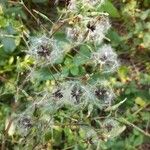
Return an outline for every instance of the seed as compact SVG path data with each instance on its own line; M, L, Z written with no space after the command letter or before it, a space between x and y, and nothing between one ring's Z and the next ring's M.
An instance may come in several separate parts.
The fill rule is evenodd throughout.
M45 46L41 45L40 48L41 48L37 53L41 56L45 57L50 55L50 53L49 49Z
M95 25L90 24L90 21L87 25L87 28L91 30L93 32L95 29L96 28Z
M71 92L72 98L75 98L76 101L79 102L80 98L82 94L82 93L81 89L79 89L76 87L74 87Z
M103 88L99 88L95 90L95 96L99 99L104 99L107 95L107 90Z
M100 59L100 60L104 62L105 60L106 62L107 58L106 54L105 54L101 56Z
M31 120L29 118L25 117L26 118L22 118L19 122L21 124L26 128L31 128L32 126Z
M55 98L59 98L59 99L63 98L63 95L60 89L57 90L57 91L52 94Z

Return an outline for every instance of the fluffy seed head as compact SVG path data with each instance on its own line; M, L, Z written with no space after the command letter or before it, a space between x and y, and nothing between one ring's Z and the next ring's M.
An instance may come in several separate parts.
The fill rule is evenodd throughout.
M91 86L91 94L93 98L91 98L95 101L96 99L96 103L98 103L102 106L109 106L111 105L113 100L115 96L115 95L110 86L105 83L107 82L103 81L97 81L95 85Z
M80 44L82 42L83 38L83 34L80 29L80 28L77 27L75 28L68 27L66 30L67 39L71 42L74 42L76 44Z
M86 103L88 98L87 90L86 90L85 86L80 83L81 82L73 81L68 81L61 83L58 88L58 86L54 87L53 91L52 89L52 96L51 96L53 100L54 101L55 101L57 105L65 105L65 104L77 107L77 106L81 106L81 105Z
M100 44L104 38L106 33L107 33L107 32L111 25L110 25L108 17L105 15L106 16L101 16L100 19L95 18L93 19L91 18L87 24L87 29L88 27L89 31L87 38L88 41L93 41L98 44Z
M56 63L57 60L61 58L63 54L63 50L61 49L57 46L58 44L56 40L51 38L49 38L45 35L42 35L44 36L32 38L31 41L31 45L28 52L27 52L30 56L34 58L37 64L39 63L42 64L52 64Z
M119 64L117 59L117 55L114 51L110 45L103 45L102 47L97 50L99 51L93 52L93 54L91 56L91 60L97 65L101 65L103 70L103 72L113 72L118 68Z
M67 39L77 44L80 44L85 41L88 42L93 42L97 44L100 44L103 40L105 36L105 35L110 27L110 25L108 17L106 15L102 15L102 16L94 18L92 17L86 17L80 16L80 21L76 23L76 24L71 27L68 27L66 31Z

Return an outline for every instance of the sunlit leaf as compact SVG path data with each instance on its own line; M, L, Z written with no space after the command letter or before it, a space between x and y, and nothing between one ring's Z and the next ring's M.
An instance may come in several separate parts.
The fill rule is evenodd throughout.
M2 39L2 41L3 47L5 52L10 53L15 52L13 51L17 48L16 47L15 39L8 37L6 37Z
M142 107L143 107L147 104L146 103L141 97L137 97L135 100L135 103L141 106Z

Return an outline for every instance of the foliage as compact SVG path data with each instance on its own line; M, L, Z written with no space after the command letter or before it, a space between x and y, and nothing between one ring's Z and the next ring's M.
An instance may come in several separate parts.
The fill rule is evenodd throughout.
M150 3L148 0L139 1L135 0L114 1L106 0L102 5L94 2L83 4L82 1L77 1L79 7L70 6L69 10L66 10L67 2L57 1L54 3L47 1L35 0L29 1L25 0L23 1L4 1L0 2L0 109L0 136L2 149L42 149L113 149L125 149L129 150L140 149L149 149L149 102L150 90L149 92L150 77L149 73L150 67L149 61L150 53L150 38L149 34L150 28L149 17L150 11L149 7ZM89 98L100 86L105 92L105 87L114 99L114 95L111 93L113 87L115 94L115 100L108 105L98 102L95 97ZM102 35L93 35L99 40L92 40L93 36L84 32L87 24L95 21L95 19L99 13L105 24L96 31ZM74 87L78 90L84 102L74 94L74 98L78 103L66 101L68 94ZM99 60L102 54L102 49L112 51L110 56L104 63L103 67L99 69ZM118 72L111 74L104 68L113 68L111 65L116 63L117 56L113 49L116 49L120 60L120 67L118 68L118 59L114 69ZM56 99L62 97L62 93L67 93L62 101L49 101L53 95ZM76 31L77 37L72 37L72 27ZM112 27L110 28L107 18L107 12L111 21ZM94 30L91 24L88 25L89 30ZM41 45L46 45L44 54ZM93 10L92 4L97 6ZM53 51L49 54L49 48ZM60 56L56 61L56 56ZM103 82L105 78L108 82ZM107 100L110 102L108 95Z

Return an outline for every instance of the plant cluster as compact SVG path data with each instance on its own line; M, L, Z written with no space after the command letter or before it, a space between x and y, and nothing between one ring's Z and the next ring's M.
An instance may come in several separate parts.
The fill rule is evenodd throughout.
M20 0L22 1L10 1L12 8L3 13L5 5L0 5L0 32L2 33L0 36L0 65L2 68L0 69L2 85L0 99L0 104L11 99L11 109L3 105L1 105L0 119L6 124L0 127L4 129L4 133L0 134L1 142L0 147L4 150L5 147L13 147L13 149L102 149L116 149L119 147L135 147L127 144L130 139L130 143L135 140L134 145L139 145L143 139L143 134L149 137L149 134L135 125L131 123L137 120L131 113L137 114L146 106L145 102L141 97L137 97L141 91L133 84L134 80L129 83L129 79L130 75L127 67L124 66L120 67L118 56L115 51L110 45L117 46L120 51L125 49L125 37L121 37L112 29L109 17L120 17L118 11L109 0L72 0L66 1L65 8L57 8L58 16L51 21L51 17L44 15L45 10L37 11L38 4L45 7L44 3L49 1L33 0L35 9L31 11L30 6L31 2ZM123 114L127 105L131 105L134 101L135 96L132 94L136 95L135 103L142 107L142 109L135 105L131 111ZM145 11L142 18L146 20L149 11ZM11 11L18 13L12 15L10 20L8 15ZM118 111L123 116L127 117L129 122L118 115ZM34 21L36 21L36 25L35 30L31 27ZM23 24L26 24L33 32L28 31ZM126 124L136 129L131 129L122 124ZM148 120L144 114L142 114L144 121ZM130 97L130 101L122 100L127 97ZM113 77L118 70L118 78ZM131 132L135 132L131 137L127 137ZM122 101L115 105L116 99ZM141 24L137 24L137 29L141 28ZM148 80L148 75L146 81L143 80L144 86ZM55 1L55 5L63 1ZM123 97L116 98L123 93ZM124 19L129 20L125 14ZM132 39L133 35L127 38ZM124 9L124 13L129 12ZM15 21L17 17L20 21ZM139 30L134 34L139 34ZM24 11L28 13L27 17ZM146 30L148 25L146 23Z
M105 36L111 25L107 13L104 13L98 10L103 5L104 1L77 1L71 0L66 9L61 10L60 13L63 16L52 27L51 32L45 32L36 36L32 37L26 42L28 50L26 52L29 58L33 60L33 65L29 67L30 72L27 79L34 84L39 80L38 75L41 70L47 70L51 76L54 83L49 87L47 86L39 91L32 91L34 101L30 102L24 111L17 116L15 120L16 130L19 136L22 136L22 147L26 148L33 147L38 147L43 144L45 137L48 133L52 136L52 132L56 129L57 126L70 126L75 125L84 140L89 140L93 145L99 149L100 142L113 138L120 134L126 127L122 126L110 116L104 116L104 120L95 119L96 126L95 130L90 124L85 123L83 118L79 115L78 119L74 119L73 116L87 111L87 118L92 117L93 113L99 111L105 111L108 107L111 108L115 95L106 77L101 78L100 76L110 76L115 71L116 71L119 65L116 53L110 45L105 43L104 40L110 40ZM59 112L63 113L67 117L63 120L59 121L57 117L61 116ZM71 69L64 75L63 64ZM58 34L62 34L63 40L57 37ZM78 73L82 67L82 76L78 74ZM99 76L95 80L94 78L95 74ZM84 146L89 148L90 143ZM70 61L78 61L74 64ZM89 67L90 69L89 73L87 72ZM80 141L75 141L77 147L77 143ZM67 120L70 119L70 124ZM34 141L30 141L34 138Z

